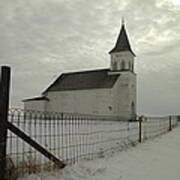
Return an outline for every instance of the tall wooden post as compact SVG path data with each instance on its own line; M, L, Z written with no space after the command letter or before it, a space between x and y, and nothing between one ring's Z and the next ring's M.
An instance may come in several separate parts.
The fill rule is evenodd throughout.
M170 115L169 117L169 131L173 130L172 129L172 123L171 119L172 119Z
M142 140L142 121L143 117L141 115L139 118L139 141L141 144Z
M7 128L6 124L8 120L9 99L10 79L10 67L4 66L1 67L0 78L0 178L1 180L5 180L6 178L6 151L7 133Z

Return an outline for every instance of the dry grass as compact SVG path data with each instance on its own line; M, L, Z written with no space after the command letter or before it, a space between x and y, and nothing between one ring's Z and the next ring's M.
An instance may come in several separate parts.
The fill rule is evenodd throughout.
M9 180L16 180L20 177L22 177L28 174L32 174L39 173L43 171L52 171L60 169L53 163L51 162L50 161L40 165L36 165L38 164L34 162L36 161L31 157L28 158L28 161L19 163L18 166L15 166L11 158L9 157L7 157L6 160L6 179Z

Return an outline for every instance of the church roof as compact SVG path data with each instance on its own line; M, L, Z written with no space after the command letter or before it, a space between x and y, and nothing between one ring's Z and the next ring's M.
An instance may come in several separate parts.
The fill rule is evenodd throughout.
M46 92L53 91L58 91L77 90L96 89L101 88L112 88L116 81L119 76L119 74L113 75L108 75L108 72L111 70L109 69L97 69L99 70L85 71L79 72L65 73L61 74L43 93L44 95Z
M129 51L135 56L134 52L132 50L129 42L128 35L127 35L124 23L123 22L121 29L116 43L114 48L109 52L110 54L116 52L125 51Z
M41 97L37 97L26 99L24 99L23 102L32 101L49 101L49 98L48 98L44 96L39 96Z

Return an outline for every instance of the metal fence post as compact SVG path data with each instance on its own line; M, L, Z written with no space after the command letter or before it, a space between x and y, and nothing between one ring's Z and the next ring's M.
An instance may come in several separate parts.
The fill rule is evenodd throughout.
M172 119L170 115L169 117L169 131L173 130L172 129L172 120L171 122Z
M10 76L11 72L10 67L4 66L1 67L0 78L0 178L1 180L5 180L6 178L6 152L7 134L7 128L6 124L8 120L8 116L9 100L10 79Z
M142 140L142 121L143 117L141 115L139 118L139 141L141 144Z

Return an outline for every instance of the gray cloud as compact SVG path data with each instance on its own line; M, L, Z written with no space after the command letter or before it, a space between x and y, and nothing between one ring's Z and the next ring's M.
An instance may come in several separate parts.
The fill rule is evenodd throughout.
M133 48L137 55L136 62L136 69L138 76L138 113L158 114L179 113L180 99L179 91L180 87L180 52L180 38L179 34L180 30L180 6L173 4L171 0L164 0L160 1L154 0L143 1L137 0L114 0L110 1L104 0L92 1L76 0L33 0L29 1L15 0L7 0L0 3L0 27L1 31L0 36L1 41L0 50L0 64L10 64L13 70L12 89L12 106L21 106L20 102L23 98L38 95L61 73L65 71L72 71L97 68L108 67L110 60L108 52L113 46L119 32L121 17L125 16L128 33Z

